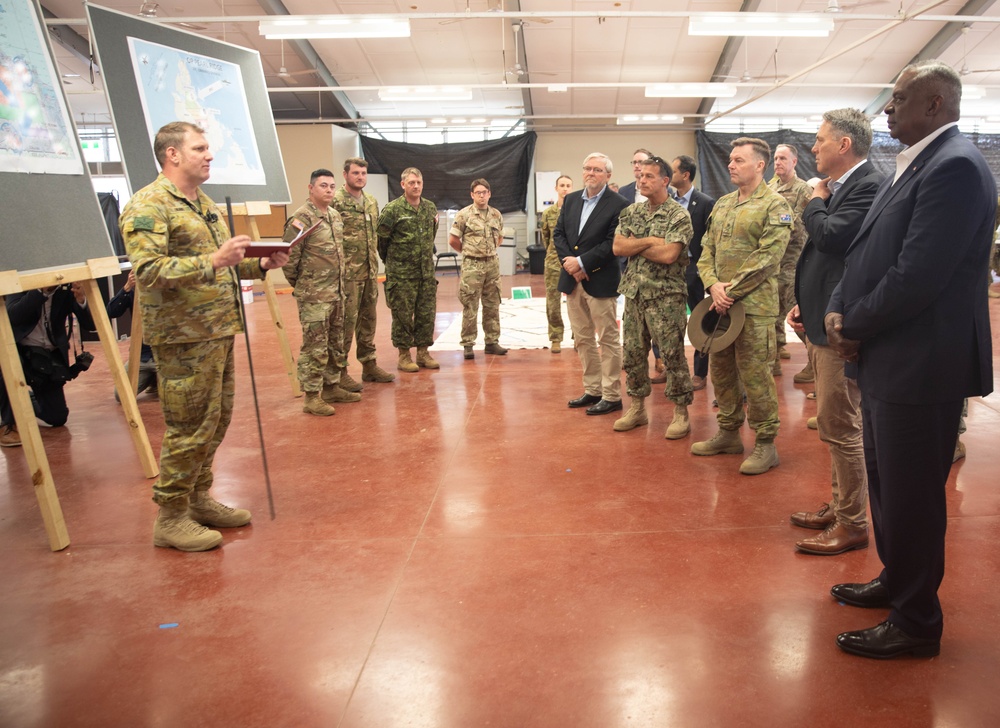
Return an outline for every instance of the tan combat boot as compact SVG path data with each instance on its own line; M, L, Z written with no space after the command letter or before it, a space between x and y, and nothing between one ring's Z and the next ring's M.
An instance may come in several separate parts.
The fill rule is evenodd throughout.
M780 361L776 358L772 365L772 375L775 377L782 376L782 372L781 368Z
M218 528L228 528L244 526L251 522L252 516L248 510L233 508L220 503L211 497L208 490L196 490L191 496L188 512L192 520L204 526L210 526Z
M791 354L785 346L781 346L778 351L778 355L780 359L787 360L791 358Z
M395 375L380 368L375 360L371 360L363 363L362 380L366 382L388 383L394 381Z
M613 427L614 431L622 432L631 430L639 426L648 424L648 415L645 409L643 397L632 397L631 405L623 417L615 421Z
M363 391L363 385L352 378L346 368L340 370L340 375L339 386L348 392L359 393Z
M349 391L343 388L341 384L337 383L336 384L324 385L321 395L322 399L326 402L333 402L340 403L361 401L361 394Z
M557 354L561 352L561 341L552 341L551 344L550 350L552 354Z
M691 448L692 454L704 456L723 454L742 454L744 449L739 430L724 430L720 429L710 440L694 443Z
M665 433L664 438L670 440L680 439L687 436L690 432L690 423L687 405L679 404L675 404L673 418Z
M319 416L330 416L335 414L335 409L323 400L319 392L304 392L304 397L303 412L309 414Z
M411 373L419 371L419 367L412 361L409 349L407 348L399 348L399 357L397 366L398 370Z
M222 536L219 532L211 530L193 520L189 514L188 500L185 496L161 505L154 525L153 544L158 547L170 547L189 552L205 551L219 546L222 542Z
M417 347L417 353L416 364L420 367L424 367L430 369L440 369L440 364L435 360L434 360L428 351L428 347Z
M814 382L815 378L811 363L807 363L805 367L799 372L792 376L795 383L807 383Z
M755 475L762 474L779 465L778 455L775 446L773 442L765 443L757 442L751 455L744 460L739 469L740 473L748 475Z

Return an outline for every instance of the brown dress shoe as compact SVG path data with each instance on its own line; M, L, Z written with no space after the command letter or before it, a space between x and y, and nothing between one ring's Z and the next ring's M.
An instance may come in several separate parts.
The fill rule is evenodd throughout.
M698 391L706 388L706 379L697 375L692 377L693 391Z
M835 522L835 515L832 510L829 503L825 503L817 512L799 512L793 513L790 517L790 522L794 525L804 528L823 530Z
M819 535L796 543L796 548L802 552L817 555L835 555L858 549L867 548L869 543L869 535L867 527L863 528L854 528L838 523L833 523Z
M20 447L22 444L16 425L12 424L7 425L0 425L0 446L9 448Z

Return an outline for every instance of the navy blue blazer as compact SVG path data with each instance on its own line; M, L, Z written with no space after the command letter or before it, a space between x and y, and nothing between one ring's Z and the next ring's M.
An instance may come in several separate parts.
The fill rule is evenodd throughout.
M560 261L567 257L580 257L590 279L583 281L583 287L588 294L597 298L616 297L621 274L617 257L613 252L613 243L620 212L630 204L620 195L606 188L587 220L582 230L578 232L582 209L582 190L567 194L553 234L553 241ZM576 288L576 280L562 269L557 290L569 294Z
M828 200L813 198L807 203L802 216L808 238L796 267L795 295L808 338L812 343L824 346L828 344L824 323L824 319L832 293L843 276L846 253L861 227L884 177L874 167L871 162L867 161L854 171L837 193Z
M697 265L702 249L702 239L707 228L707 223L715 204L716 200L708 195L694 188L687 210L692 220L693 234L689 247L690 262L687 271L688 277L698 277Z
M618 193L631 204L634 204L637 190L637 182L632 182L619 189Z
M843 336L861 342L858 365L858 379L864 395L897 404L936 404L991 393L993 386L991 336L986 285L986 274L997 205L996 184L984 158L974 145L952 126L923 150L894 185L889 177L881 185L872 206L848 252L843 278L833 293L828 310L844 313Z
M50 339L67 361L70 344L67 332L69 319L72 314L76 315L81 327L88 332L95 329L89 306L93 303L89 301L86 308L79 305L68 286L61 286L52 293L50 313ZM41 290L37 289L21 293L10 294L5 300L14 335L15 342L19 343L34 330L42 316L46 296Z

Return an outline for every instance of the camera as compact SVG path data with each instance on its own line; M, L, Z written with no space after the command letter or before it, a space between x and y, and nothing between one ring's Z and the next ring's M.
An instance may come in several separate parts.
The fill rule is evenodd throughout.
M93 354L84 350L76 354L75 363L69 368L72 374L72 378L74 378L81 372L88 371L94 359Z

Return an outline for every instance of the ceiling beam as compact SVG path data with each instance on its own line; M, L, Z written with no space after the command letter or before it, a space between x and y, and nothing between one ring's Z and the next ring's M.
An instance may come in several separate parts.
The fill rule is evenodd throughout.
M47 24L49 33L52 39L84 63L92 66L91 50L89 41L74 30L69 25L59 24ZM57 16L45 7L40 6L45 20L59 20Z
M736 36L730 36L727 40L712 75L709 80L713 81L718 78L728 76L731 72L733 64L740 48L746 41L746 37ZM716 98L703 98L696 113L701 117L708 116L715 104ZM755 12L759 7L761 0L744 0L739 12Z

